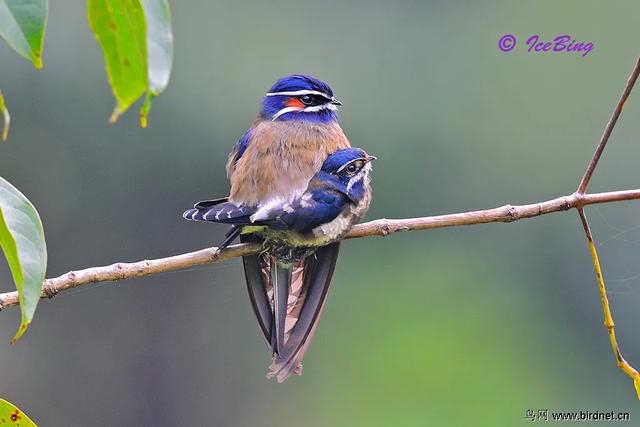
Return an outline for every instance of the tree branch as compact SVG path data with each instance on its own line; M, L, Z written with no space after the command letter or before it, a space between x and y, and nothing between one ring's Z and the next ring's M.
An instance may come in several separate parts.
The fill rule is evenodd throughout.
M627 81L627 83L619 101L613 112L611 117L606 126L602 136L594 154L578 186L577 193L584 193L588 185L606 145L627 100L640 74L640 58L638 58L634 67Z
M507 205L491 209L435 216L403 219L380 219L356 225L346 237L347 239L377 236L386 236L395 232L421 230L496 222L511 222L521 219L530 218L589 205L640 199L640 189L589 194L573 194L537 203L522 205ZM69 272L58 277L44 280L41 298L51 298L61 292L77 287L99 282L112 282L190 268L196 266L227 260L260 252L263 248L259 243L234 245L223 250L213 247L169 257L128 263L120 262L105 266L88 268ZM17 292L0 293L0 310L19 305Z
M614 321L609 305L605 283L599 258L592 234L583 206L579 206L577 210L584 230L592 260L600 295L605 327L608 333L611 348L615 357L618 368L632 379L638 399L640 399L640 372L630 365L624 358L616 337ZM640 74L640 59L639 57L628 79L620 99L609 120L594 154L586 170L575 194L579 196L583 195L597 166L601 156L626 102Z

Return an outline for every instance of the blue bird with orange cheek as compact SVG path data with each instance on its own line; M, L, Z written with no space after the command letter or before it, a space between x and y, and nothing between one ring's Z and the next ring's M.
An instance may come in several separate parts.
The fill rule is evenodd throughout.
M262 333L270 346L274 357L268 376L275 376L280 383L293 373L301 373L301 361L314 333L323 307L338 253L339 241L368 210L371 199L370 174L372 157L359 148L346 148L332 153L323 163L321 169L310 181L305 191L290 202L266 209L244 203L236 204L228 198L200 202L182 215L187 219L232 224L232 230L240 230L247 239L263 241L266 249L262 254L244 257L245 272L253 305Z
M310 76L290 75L277 81L264 97L258 117L237 143L229 156L226 169L231 183L230 200L236 203L242 203L268 209L273 205L290 202L305 191L310 180L320 169L323 162L331 152L351 146L337 120L337 106L341 104L334 96L330 87L325 83Z
M356 192L361 188L368 188L370 159L362 150L349 151L350 143L338 123L337 108L341 104L326 83L308 75L291 75L279 79L264 96L258 117L236 144L229 157L226 167L231 186L229 197L223 200L201 202L195 205L195 210L185 212L185 218L229 223L233 226L220 246L225 247L240 235L241 242L260 240L265 243L265 254L243 257L246 281L252 305L260 327L273 355L270 375L282 381L292 374L301 370L300 362L315 330L330 282L339 249L339 240L366 210L369 204L369 191ZM339 180L338 168L345 166L340 172L345 174L356 167L357 171L348 182Z

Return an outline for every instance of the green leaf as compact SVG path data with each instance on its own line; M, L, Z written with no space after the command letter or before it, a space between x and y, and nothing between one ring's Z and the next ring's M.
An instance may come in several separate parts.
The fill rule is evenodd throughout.
M173 56L173 38L171 26L171 12L168 0L142 0L147 26L146 26L148 61L148 90L147 95L140 112L140 123L143 128L147 128L147 118L153 98L163 92L166 88L170 78Z
M0 245L5 255L18 292L21 311L21 326L12 340L13 343L21 337L31 321L38 303L46 271L47 255L43 227L37 211L27 198L8 182L0 177Z
M6 107L2 91L0 91L0 112L3 116L3 126L1 134L0 133L2 141L6 141L8 137L10 124L10 116L7 108Z
M23 412L11 403L4 400L0 398L0 425L12 425L26 427L37 427L37 425Z
M116 100L116 107L110 119L112 123L146 92L147 96L140 113L141 127L146 127L147 115L151 105L151 100L165 90L170 77L173 53L173 37L171 27L171 14L168 0L88 0L88 13L90 25L102 49L105 59L107 76Z
M0 399L0 425L4 424L17 426L28 427L38 427L27 415L19 409L12 403L10 403L3 399Z
M47 16L48 4L48 0L0 0L0 34L15 51L33 63L36 68L42 68L42 53Z
M89 23L102 49L105 60L108 79L114 96L116 100L116 106L110 119L112 123L147 91L147 55L144 14L140 0L87 0Z

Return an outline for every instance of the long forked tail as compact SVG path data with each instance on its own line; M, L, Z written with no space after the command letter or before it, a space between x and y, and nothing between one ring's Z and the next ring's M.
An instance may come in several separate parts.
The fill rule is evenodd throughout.
M274 356L280 353L288 335L292 318L292 298L295 299L301 288L300 273L293 274L294 269L301 270L294 265L289 267L280 266L274 258L266 253L242 257L248 290L254 313L257 319L261 331ZM260 241L259 237L252 235L241 235L239 239L242 243Z
M300 375L302 371L302 360L316 331L330 285L338 255L340 242L320 248L313 254L303 260L304 265L301 276L303 294L297 320L290 330L288 337L282 349L274 358L273 363L269 366L270 371L268 377L275 377L277 381L281 383L294 373Z
M283 382L294 373L301 374L302 367L301 362L316 330L330 284L339 251L339 242L318 249L314 253L286 268L276 265L267 253L243 257L243 261L249 294L260 329L273 356L273 361L269 368L268 378L276 378L278 382ZM257 237L249 235L241 235L241 242L256 241Z

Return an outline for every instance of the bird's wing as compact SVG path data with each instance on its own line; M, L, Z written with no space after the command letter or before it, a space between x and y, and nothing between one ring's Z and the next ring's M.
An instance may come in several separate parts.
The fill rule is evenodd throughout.
M228 197L223 197L225 198L221 198L210 200L205 200L197 202L194 206L195 209L202 209L207 208L224 203L228 201Z
M233 148L229 155L228 160L226 165L226 169L228 177L231 177L235 169L236 164L242 156L246 150L249 144L250 139L253 126L248 129L236 143Z
M323 188L310 190L306 192L299 198L290 204L272 210L266 213L266 218L262 218L256 222L267 226L274 229L294 230L304 234L310 232L316 227L322 224L328 223L337 217L351 201L342 193L331 189Z
M255 211L255 209L243 204L238 206L223 199L202 201L195 204L193 209L189 209L183 213L183 217L188 220L196 220L216 222L230 224L246 225L251 224L250 217Z
M230 230L226 233L225 238L218 246L221 249L226 248L241 233L243 226L251 224L250 217L256 210L244 205L237 206L229 202L227 198L201 201L195 204L193 209L189 209L183 213L183 217L188 220L196 220L207 221L231 224Z
M325 187L316 184L314 179L305 193L291 203L259 208L250 207L245 204L238 205L228 202L228 198L201 201L195 204L193 209L189 209L182 214L184 218L190 220L198 220L241 225L262 225L279 230L293 230L306 234L319 225L330 222L337 217L350 202L346 195L330 187Z

